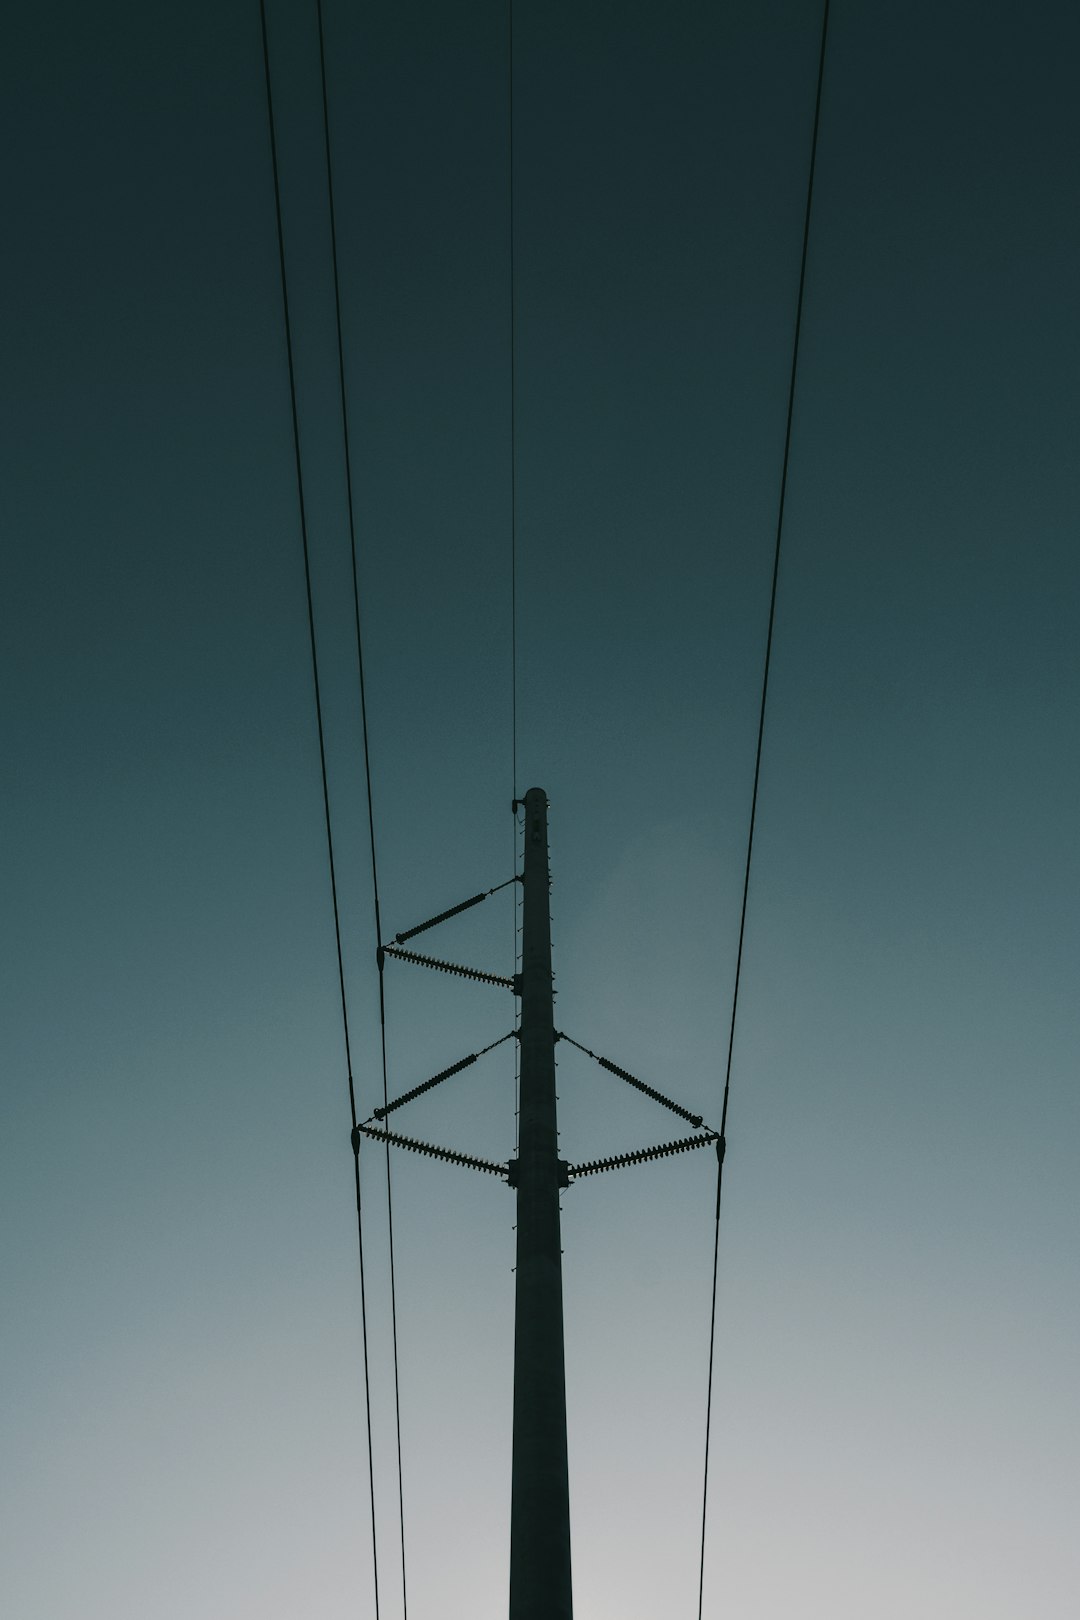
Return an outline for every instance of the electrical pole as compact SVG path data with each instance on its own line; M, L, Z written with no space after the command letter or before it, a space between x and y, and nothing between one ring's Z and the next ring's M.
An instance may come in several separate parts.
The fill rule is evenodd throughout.
M572 1620L572 1598L559 1189L567 1184L567 1170L558 1153L546 794L535 787L525 795L518 1158L511 1165L511 1183L517 1188L517 1227L509 1620Z
M702 1117L563 1032L560 1037L606 1070L691 1125L696 1134L571 1166L559 1158L554 1054L555 1044L546 794L534 787L513 807L525 809L521 972L511 978L442 960L403 947L415 937L451 919L517 880L509 879L399 933L377 950L380 974L387 959L397 959L512 991L520 998L520 1077L518 1107L518 1157L501 1164L387 1129L386 1117L440 1085L513 1036L514 1031L469 1055L378 1108L352 1131L353 1150L358 1159L363 1137L498 1177L517 1191L517 1224L509 1620L573 1620L559 1192L572 1181L713 1145L722 1164L723 1134L705 1126Z

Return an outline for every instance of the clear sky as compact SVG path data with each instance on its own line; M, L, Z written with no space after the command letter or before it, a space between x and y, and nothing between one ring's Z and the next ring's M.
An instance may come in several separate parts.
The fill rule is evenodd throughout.
M9 7L2 41L4 722L0 1608L14 1620L344 1620L373 1614L352 1164L288 412L257 4ZM1080 1449L1077 1098L1079 28L1075 6L833 1L772 680L727 1149L705 1613L716 1620L1075 1620ZM540 785L551 799L558 1024L715 1121L731 994L821 13L815 3L519 0L516 10L519 789ZM380 879L387 934L509 876L511 864L506 15L503 5L325 2ZM695 1614L715 1165L705 1153L590 1180L563 1201L575 1606L580 1620L654 1620ZM490 1179L402 1155L393 1162L409 1612L415 1620L506 1614L511 1402L513 1194ZM314 8L284 0L269 7L335 824L362 1113L379 1101L371 890L352 643ZM391 1091L401 1091L511 1027L506 993L387 969ZM383 1175L377 1150L365 1154L375 1470L384 1616L401 1615ZM513 1150L513 1070L509 1045L413 1108L401 1127L497 1159ZM566 1052L559 1066L567 1158L663 1140L670 1118ZM506 894L427 937L447 956L511 971L513 907Z

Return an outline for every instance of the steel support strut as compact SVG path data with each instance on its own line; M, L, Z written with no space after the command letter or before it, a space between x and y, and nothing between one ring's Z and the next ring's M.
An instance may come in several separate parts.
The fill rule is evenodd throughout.
M517 1242L509 1620L572 1620L572 1600L560 1220L560 1178L556 1109L546 794L535 787L525 795L520 1046L519 1137L517 1167Z

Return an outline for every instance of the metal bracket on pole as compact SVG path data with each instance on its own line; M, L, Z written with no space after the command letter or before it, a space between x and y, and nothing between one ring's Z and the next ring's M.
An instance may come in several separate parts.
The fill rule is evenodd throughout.
M519 1162L518 1158L512 1158L507 1162L506 1173L507 1185L516 1190L519 1182L518 1176ZM557 1164L559 1177L558 1184L561 1189L569 1188L572 1168L566 1160L558 1160Z

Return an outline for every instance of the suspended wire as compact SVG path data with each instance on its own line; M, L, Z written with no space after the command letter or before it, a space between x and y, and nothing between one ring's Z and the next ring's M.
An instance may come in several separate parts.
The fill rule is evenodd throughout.
M508 0L507 14L508 76L508 262L509 284L509 390L510 424L511 679L512 802L514 819L513 832L513 869L516 875L519 869L517 750L517 557L516 532L516 305L515 264L514 155L514 0ZM512 923L514 974L521 972L521 962L518 943L520 931L521 895L516 890ZM515 1149L517 1153L520 1094L520 1046L515 1042L514 1108ZM519 1008L515 1014L515 1027L521 1027Z
M378 950L382 939L365 676L361 624L354 491L345 368L331 137L330 132L323 9L322 0L317 0L320 76L335 315L338 376L350 545L354 622L372 881L375 941ZM392 1183L389 1142L386 1146L386 1177L390 1291L402 1581L402 1610L407 1620L407 1591L396 1286ZM381 954L378 958L378 980L383 1107L389 1104L387 1058L384 975ZM357 1111L353 1105L354 1141Z
M296 383L281 202L281 192L265 0L260 0L260 22L274 195L279 267L286 349L294 459L304 570L308 629L316 717L322 791L350 1112L354 1133L357 1125L356 1091L353 1068L326 757L325 738L314 614L310 553L300 439ZM374 1475L361 1186L358 1153L354 1152L354 1172L360 1277L361 1317L368 1466L372 1534L372 1556L376 1620L379 1613L379 1596Z
M511 719L512 741L512 799L517 800L517 598L516 585L517 563L516 530L516 354L514 163L514 17L513 0L508 0L508 228L509 312L510 494L511 584Z
M787 490L813 196L829 18L829 0L824 0L797 292L769 606L745 862L719 1140L717 1144L717 1179L706 1410L698 1620L702 1620L709 1454L715 1338L718 1257L723 1170L734 1045L744 947L746 923L776 609L778 581Z

